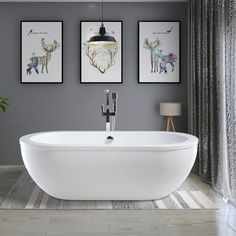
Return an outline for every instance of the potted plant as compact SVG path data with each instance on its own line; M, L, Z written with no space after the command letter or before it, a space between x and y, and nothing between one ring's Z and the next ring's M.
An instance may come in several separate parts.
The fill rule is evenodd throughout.
M2 97L0 97L0 110L3 110L1 111L6 112L6 107L10 104L8 102L8 98Z

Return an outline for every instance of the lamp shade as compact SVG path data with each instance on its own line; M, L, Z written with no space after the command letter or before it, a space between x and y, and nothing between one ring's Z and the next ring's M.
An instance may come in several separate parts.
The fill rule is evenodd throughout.
M160 103L160 115L165 116L180 116L181 114L181 103L174 103L170 102L166 102L164 103Z
M106 30L103 24L103 22L99 30L99 34L91 37L88 42L90 44L117 44L117 43L114 37L106 34Z

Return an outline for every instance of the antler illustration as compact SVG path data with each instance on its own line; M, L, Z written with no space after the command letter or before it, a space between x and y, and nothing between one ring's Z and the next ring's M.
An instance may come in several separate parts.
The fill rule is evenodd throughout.
M50 53L51 53L56 50L59 46L59 43L55 40L54 39L53 43L47 44L46 45L45 40L43 37L41 40L42 48L45 52Z
M85 44L85 53L88 57L89 59L89 63L101 73L103 74L110 68L115 64L115 57L118 51L118 47L110 46L108 45L103 52L104 53L109 57L109 60L106 61L106 65L105 66L99 65L97 61L96 62L96 57L98 56L100 52L96 48L95 49L93 45Z
M153 41L149 41L149 40L150 39L146 38L145 37L143 47L145 48L152 49L150 48L155 48L160 45L160 41L159 38L155 38L157 39Z

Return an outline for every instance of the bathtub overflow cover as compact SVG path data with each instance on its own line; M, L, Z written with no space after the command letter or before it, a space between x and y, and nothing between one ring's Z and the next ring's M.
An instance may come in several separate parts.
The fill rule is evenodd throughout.
M108 136L106 139L106 143L108 143L108 144L114 141L114 138L112 136Z

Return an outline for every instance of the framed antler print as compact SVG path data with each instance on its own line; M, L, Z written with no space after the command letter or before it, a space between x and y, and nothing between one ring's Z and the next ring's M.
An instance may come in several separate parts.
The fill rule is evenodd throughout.
M101 83L113 84L117 83L122 83L123 79L123 73L122 62L123 64L122 55L122 21L104 21L104 25L106 29L106 33L114 37L117 43L116 44L102 43L97 43L89 44L88 42L91 37L95 35L98 35L100 26L101 26L101 21L80 21L80 28L81 37L80 46L80 82L88 84Z
M139 67L139 83L149 83L153 84L158 83L174 83L172 84L180 83L180 59L181 61L180 36L181 32L180 28L181 26L180 21L139 21L138 29L139 43L138 49L139 53L138 59Z
M63 57L63 21L21 21L21 83L63 83L63 67L62 63Z

